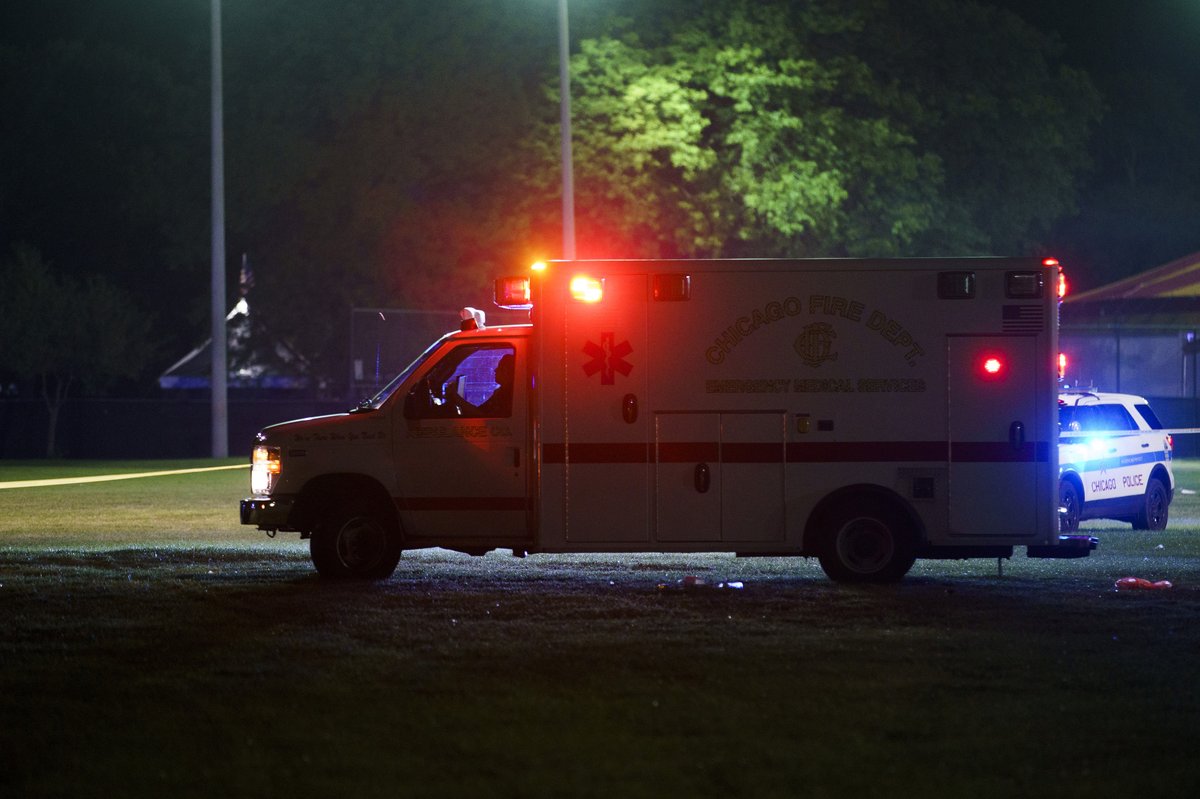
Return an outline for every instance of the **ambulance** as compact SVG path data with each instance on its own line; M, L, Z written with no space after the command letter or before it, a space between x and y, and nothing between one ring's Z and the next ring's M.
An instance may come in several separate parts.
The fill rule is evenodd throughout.
M1095 538L1059 534L1057 341L1059 268L1055 260L983 258L858 260L621 260L550 262L496 284L497 305L529 311L529 323L487 327L483 313L467 308L461 328L440 338L375 396L347 413L276 424L259 432L252 452L251 496L241 502L241 523L309 538L312 562L323 577L381 579L392 574L403 551L436 546L472 554L709 552L817 558L830 579L851 582L887 582L902 579L917 558L1009 558L1019 546L1031 557L1084 557L1096 546Z

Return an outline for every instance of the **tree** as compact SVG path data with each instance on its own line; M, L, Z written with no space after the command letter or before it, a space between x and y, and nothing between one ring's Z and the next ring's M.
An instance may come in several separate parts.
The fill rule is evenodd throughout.
M1099 98L1081 73L1053 68L1053 45L1014 17L970 3L903 3L765 3L725 0L713 3L679 5L655 20L650 36L628 21L618 33L585 39L572 63L580 249L590 255L838 255L971 254L1029 249L1038 231L1073 208L1079 173L1086 165L1086 139L1099 113ZM555 169L547 122L535 145L544 163L532 185L548 194ZM953 64L953 77L938 79L948 62Z
M1076 213L1081 189L1093 166L1088 148L1105 108L1099 91L1084 72L1061 64L1062 45L1010 13L977 1L925 0L918 2L875 1L855 45L874 75L885 76L906 101L894 118L941 163L944 174L934 224L913 242L918 251L929 254L992 253L1021 254L1039 251L1053 223Z
M6 287L0 299L0 370L37 381L49 415L46 457L57 455L56 429L60 410L74 388L93 393L101 392L116 379L136 377L151 357L148 321L133 305L128 295L97 275L81 281L52 268L35 249L21 245L0 268L0 283Z

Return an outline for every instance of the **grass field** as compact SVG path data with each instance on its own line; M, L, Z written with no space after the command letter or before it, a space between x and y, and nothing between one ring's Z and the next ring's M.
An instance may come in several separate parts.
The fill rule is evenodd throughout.
M920 563L896 586L850 587L828 583L814 561L716 556L464 556L440 550L406 554L393 578L378 584L330 584L317 579L297 536L268 537L236 523L248 473L235 470L0 492L0 796L754 796L1055 796L1194 795L1200 787L1200 667L1200 502L1194 493L1177 493L1169 530L1151 535L1108 522L1089 528L1102 542L1091 558L1077 561L995 560ZM114 464L0 463L0 482L115 471ZM687 574L745 582L741 591L661 591ZM1173 581L1170 591L1115 592L1113 582L1126 575ZM1200 462L1177 463L1179 487L1200 490ZM127 472L208 464L115 464Z

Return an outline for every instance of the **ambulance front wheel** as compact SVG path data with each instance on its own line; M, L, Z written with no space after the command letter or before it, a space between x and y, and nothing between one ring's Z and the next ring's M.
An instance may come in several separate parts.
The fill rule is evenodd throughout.
M885 503L871 497L838 505L826 515L823 526L824 533L818 559L826 574L835 581L881 583L898 581L910 570L915 560L915 544L913 530L900 513Z
M402 540L397 522L381 510L348 502L336 506L326 513L311 534L310 553L314 565L321 577L337 579L385 579L394 572L402 553Z

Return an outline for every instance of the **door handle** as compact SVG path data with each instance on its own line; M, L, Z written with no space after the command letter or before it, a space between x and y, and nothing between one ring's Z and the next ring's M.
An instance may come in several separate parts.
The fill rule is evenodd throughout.
M1010 424L1009 435L1010 444L1013 449L1019 449L1025 444L1025 425L1020 421L1015 421Z
M638 402L635 394L629 393L624 396L622 403L622 416L625 422L632 425L637 419L638 415Z
M710 467L705 463L698 463L694 470L694 480L696 491L703 494L709 490L711 483Z

